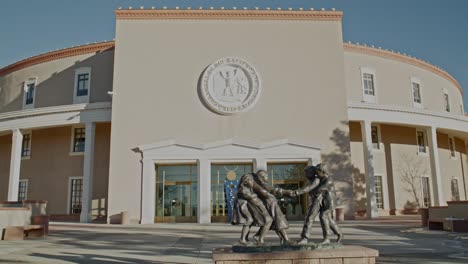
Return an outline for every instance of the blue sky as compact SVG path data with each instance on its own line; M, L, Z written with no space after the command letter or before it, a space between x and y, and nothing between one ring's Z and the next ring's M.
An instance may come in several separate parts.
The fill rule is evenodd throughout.
M115 19L113 11L120 6L127 7L151 6L172 8L176 6L183 8L188 6L221 7L265 7L300 8L335 8L344 12L343 23L343 33L345 41L365 43L409 54L430 62L446 70L459 81L465 91L464 102L468 106L468 0L287 0L254 0L248 1L242 0L234 1L212 0L208 1L194 0L166 0L162 1L138 0L1 0L0 4L0 68L19 60L53 50L93 42L113 39L115 34Z

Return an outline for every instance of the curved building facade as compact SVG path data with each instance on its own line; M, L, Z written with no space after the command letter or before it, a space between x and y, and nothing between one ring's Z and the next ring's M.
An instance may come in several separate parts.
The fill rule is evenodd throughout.
M126 212L132 223L177 222L228 222L228 207L236 181L243 173L264 169L269 172L272 185L295 190L305 184L303 168L309 164L325 162L337 185L337 203L349 218L359 215L374 216L411 213L419 207L442 206L452 200L466 200L468 119L464 113L461 87L450 74L422 60L388 50L343 42L340 11L204 10L142 10L116 10L116 41L90 44L51 52L32 57L0 69L0 200L14 201L23 199L46 200L53 220L118 222L121 212ZM279 200L288 219L303 219L307 207L306 196Z

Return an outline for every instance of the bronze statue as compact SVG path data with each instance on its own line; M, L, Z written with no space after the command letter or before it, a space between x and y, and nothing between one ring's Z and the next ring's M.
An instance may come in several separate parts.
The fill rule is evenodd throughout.
M279 188L275 188L268 184L268 175L267 171L263 170L259 170L254 176L254 182L253 191L257 194L264 204L269 213L273 220L273 222L270 229L274 230L280 239L281 244L285 244L289 243L289 239L287 235L286 231L289 227L288 221L281 210L276 199L275 195L281 196L286 195L291 196L293 191L286 190ZM258 236L258 232L254 237L255 238Z
M270 215L262 202L254 191L253 189L254 183L253 174L244 174L239 181L236 197L233 214L232 224L243 225L239 242L242 245L252 245L248 240L248 235L252 225L259 226L257 244L260 245L264 243L264 238L273 221Z
M301 235L301 239L296 243L301 244L307 244L310 236L310 229L316 216L319 214L323 235L322 244L330 243L328 235L331 229L337 237L336 242L341 242L343 235L341 230L331 216L332 212L334 209L334 186L332 178L328 174L323 164L317 164L319 165L306 167L304 171L305 175L309 182L304 187L293 192L293 195L300 195L305 193L309 193L309 207Z

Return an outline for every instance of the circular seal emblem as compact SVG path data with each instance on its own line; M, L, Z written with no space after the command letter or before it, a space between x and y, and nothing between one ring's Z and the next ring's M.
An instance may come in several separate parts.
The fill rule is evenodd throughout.
M217 113L227 115L243 112L253 107L259 98L261 90L261 86L259 77L255 69L248 63L241 59L237 58L227 57L219 60L208 66L202 76L200 88L202 97L207 106Z

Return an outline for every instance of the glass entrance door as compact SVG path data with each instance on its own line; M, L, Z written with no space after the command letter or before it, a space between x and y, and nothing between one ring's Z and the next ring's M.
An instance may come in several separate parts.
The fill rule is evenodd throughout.
M157 167L156 196L156 211L155 222L175 223L190 222L197 222L197 190L196 169L196 165L165 165Z
M277 187L289 190L295 190L304 186L307 181L304 175L304 168L306 167L307 163L270 163L267 165L269 176L270 184ZM278 203L282 211L286 216L288 220L303 220L307 212L307 194L296 197L278 197Z
M242 175L252 172L252 164L246 163L247 164L239 163L231 163L227 164L212 164L211 167L211 222L229 222L229 209L230 201L227 201L234 196L235 198L235 194L232 190L228 193L230 189L235 187L231 185L237 185L238 181Z

